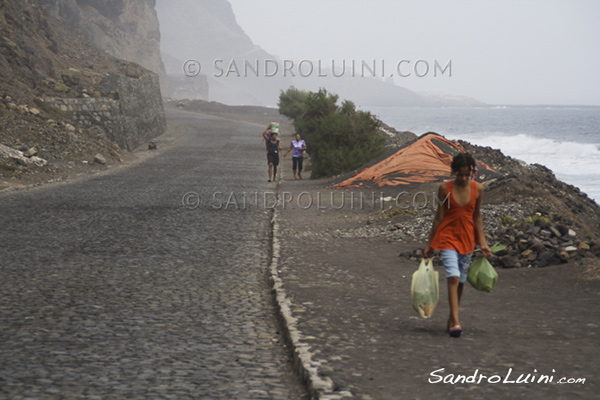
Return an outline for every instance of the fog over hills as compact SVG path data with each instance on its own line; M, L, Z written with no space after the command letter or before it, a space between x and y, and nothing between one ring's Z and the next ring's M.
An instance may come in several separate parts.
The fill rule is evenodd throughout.
M114 57L135 62L159 75L162 79L165 74L164 66L160 56L160 33L155 8L155 0L41 0L41 2L50 13L54 17L66 25L82 34L93 42L98 47L105 50Z
M202 66L201 73L207 77L209 86L209 100L231 104L274 105L281 89L288 87L292 84L291 80L280 77L263 78L250 75L225 74L233 59L240 68L244 65L244 60L258 60L259 64L274 57L255 45L236 22L230 3L225 0L182 0L175 2L167 0L158 0L156 5L161 31L161 49L167 73L171 75L184 75L183 68L187 60L195 60Z
M208 83L208 100L231 104L247 104L273 106L277 104L280 91L292 86L302 89L315 91L322 87L362 106L392 106L483 105L473 99L436 96L422 96L382 78L379 71L364 73L360 60L356 60L355 75L351 71L351 66L347 64L344 76L338 77L330 70L331 60L324 61L320 67L317 60L282 60L276 55L266 52L247 35L237 22L231 4L226 0L180 0L176 2L165 0L156 0L156 8L160 24L162 57L168 74L184 77L185 68L190 68L187 72L195 75L198 71L205 76ZM270 21L265 20L265 29L270 29ZM194 63L191 68L186 66L191 59ZM204 79L200 75L188 79Z

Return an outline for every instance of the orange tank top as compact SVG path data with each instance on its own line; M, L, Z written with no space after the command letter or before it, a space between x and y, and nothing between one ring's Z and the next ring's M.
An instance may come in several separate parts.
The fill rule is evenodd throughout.
M446 181L450 204L443 219L432 241L431 247L437 250L453 249L457 250L460 254L469 254L473 252L476 244L475 226L473 218L477 196L477 189L476 182L472 180L472 191L470 201L463 206L459 205L454 198L452 193L453 181ZM443 203L442 207L448 207L447 203Z

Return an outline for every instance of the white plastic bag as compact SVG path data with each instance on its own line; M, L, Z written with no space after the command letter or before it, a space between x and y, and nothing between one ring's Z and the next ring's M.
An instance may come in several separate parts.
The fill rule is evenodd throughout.
M439 283L438 279L439 273L433 269L432 259L423 259L417 271L413 273L411 285L411 299L413 308L424 318L428 318L431 317L436 306L439 296Z

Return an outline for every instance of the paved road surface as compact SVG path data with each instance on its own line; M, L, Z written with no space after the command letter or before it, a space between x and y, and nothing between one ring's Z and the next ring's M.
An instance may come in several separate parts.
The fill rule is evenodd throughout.
M291 371L275 322L267 280L269 214L251 197L274 189L267 185L263 149L258 139L262 127L179 111L169 111L169 118L181 125L182 135L159 155L131 168L66 185L62 184L0 195L0 398L21 399L306 399L306 393ZM199 205L193 195L184 206L182 199L187 192L196 192L201 200ZM245 210L240 196L249 192ZM224 193L213 202L213 192Z

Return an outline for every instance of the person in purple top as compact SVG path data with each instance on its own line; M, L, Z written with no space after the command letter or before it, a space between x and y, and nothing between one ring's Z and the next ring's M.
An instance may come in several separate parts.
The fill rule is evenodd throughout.
M284 155L285 158L289 152L293 150L293 172L294 180L296 180L296 172L298 169L298 179L302 179L301 173L303 168L303 153L307 148L305 141L301 138L300 134L297 133L294 140L291 142L290 146Z

